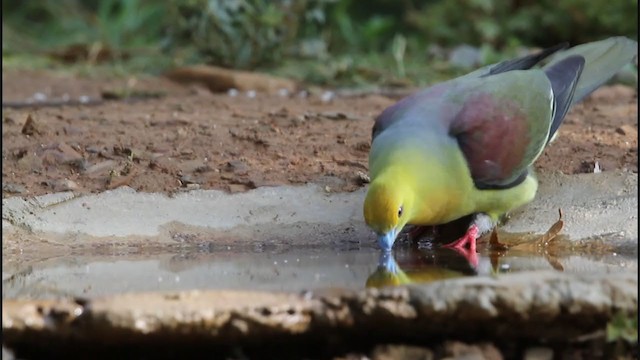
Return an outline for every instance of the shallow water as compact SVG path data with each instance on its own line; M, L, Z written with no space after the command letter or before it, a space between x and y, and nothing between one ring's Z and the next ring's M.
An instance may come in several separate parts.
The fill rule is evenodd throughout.
M120 252L109 254L75 254L28 261L6 261L3 255L3 298L38 299L66 297L90 297L137 291L165 291L199 289L233 289L283 291L300 291L334 287L361 288L435 281L465 276L493 276L507 272L555 269L566 272L598 272L602 273L637 272L637 259L633 254L626 255L600 251L575 251L558 255L514 248L501 254L484 250L477 255L477 267L457 251L436 246L423 249L402 244L391 254L386 254L373 247L355 247L345 248L293 247L268 250L249 250L245 248L205 249L167 252L160 250L147 254Z
M432 281L463 276L492 276L507 272L549 270L579 273L637 272L637 174L600 173L582 176L548 175L540 177L541 186L536 201L513 213L509 221L499 227L501 243L511 246L505 252L489 251L486 242L479 245L477 259L427 242L413 243L398 240L391 255L383 255L376 247L375 236L365 225L362 216L362 201L365 189L349 193L329 193L315 185L296 187L262 187L245 193L229 194L218 191L192 191L171 196L142 193L126 188L93 195L53 194L33 199L3 198L3 298L50 298L74 296L100 296L127 292L199 289L229 289L297 291L336 287L359 288ZM555 241L540 241L542 235L558 223L558 208L563 210L563 224ZM452 241L464 233L468 225L458 224L448 236Z

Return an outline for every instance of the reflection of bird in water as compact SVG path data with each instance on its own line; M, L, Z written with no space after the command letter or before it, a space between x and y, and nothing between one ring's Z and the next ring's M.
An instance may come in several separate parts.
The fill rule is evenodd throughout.
M427 283L440 280L476 275L477 271L465 258L454 250L442 248L424 250L414 249L401 250L397 252L397 260L391 252L382 251L380 255L377 269L369 276L366 283L366 287L379 287L399 285L414 283Z
M474 222L474 217L469 215L445 224L425 227L425 226L409 228L405 236L410 239L415 239L419 242L410 242L411 246L419 248L426 240L431 244L448 244L464 235L468 228ZM475 249L470 249L459 247L447 247L466 259L467 262L474 268L478 266L478 258ZM451 251L441 252L448 254Z

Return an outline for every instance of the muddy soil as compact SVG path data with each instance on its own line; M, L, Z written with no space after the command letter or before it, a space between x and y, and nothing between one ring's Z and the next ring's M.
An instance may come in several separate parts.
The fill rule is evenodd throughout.
M166 79L145 77L118 79L85 78L39 71L3 71L3 103L27 101L31 99L90 101L86 104L45 106L3 107L2 138L2 170L3 196L31 196L60 191L98 192L126 185L139 191L171 193L186 189L219 189L236 192L267 185L320 183L329 191L352 191L362 186L365 178L371 130L375 116L399 98L374 94L351 96L330 96L324 92L260 93L215 94L200 87L178 85ZM637 90L622 86L602 87L570 112L556 139L537 162L538 169L569 174L600 171L624 170L638 172ZM124 90L161 92L162 96L136 100L100 100L104 91Z

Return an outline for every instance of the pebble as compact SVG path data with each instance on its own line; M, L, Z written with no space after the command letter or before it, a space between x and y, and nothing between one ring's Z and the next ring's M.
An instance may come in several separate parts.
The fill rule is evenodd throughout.
M79 189L79 187L77 183L71 180L65 179L60 179L62 180L57 180L49 183L48 185L55 191L59 192L64 191L74 191Z
M523 359L526 360L552 360L554 357L554 353L552 349L544 347L533 347L526 350Z
M27 192L27 190L25 186L19 184L11 183L7 183L2 185L3 192L18 194L22 194Z
M623 135L632 134L633 132L637 132L637 130L633 128L633 126L625 124L615 129L615 132L618 134Z
M113 160L108 160L92 165L85 169L84 174L89 176L98 175L107 175L107 173L117 165L117 162Z

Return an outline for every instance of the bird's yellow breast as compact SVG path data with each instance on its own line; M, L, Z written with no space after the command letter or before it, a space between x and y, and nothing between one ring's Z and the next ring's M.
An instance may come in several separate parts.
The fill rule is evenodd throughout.
M447 223L473 213L484 212L496 217L532 200L537 190L537 182L531 175L523 183L511 189L495 190L479 190L475 186L465 158L455 142L441 142L437 147L400 145L394 148L388 148L386 152L370 159L372 183L380 182L389 187L399 188L398 193L411 198L410 210L407 214L407 224L418 225L435 225Z

